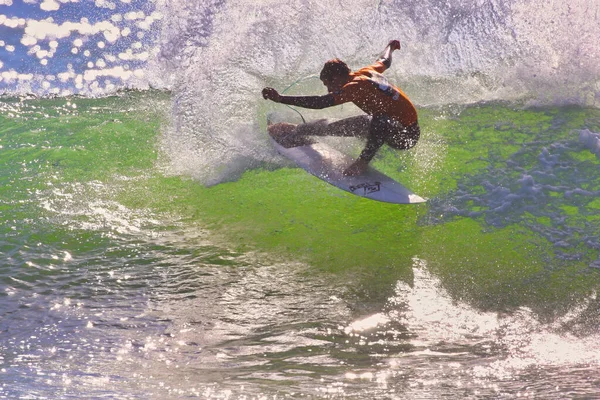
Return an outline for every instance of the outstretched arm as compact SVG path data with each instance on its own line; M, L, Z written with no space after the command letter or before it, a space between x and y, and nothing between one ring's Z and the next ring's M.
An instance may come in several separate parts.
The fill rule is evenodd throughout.
M278 103L312 109L320 109L333 106L334 104L334 98L332 94L329 94L321 96L286 96L280 95L274 88L263 88L262 94L264 99L271 100Z
M401 47L400 42L397 40L393 40L388 43L388 44L384 51L378 59L377 61L379 61L383 63L386 68L388 68L391 66L392 58L392 52L395 50L399 50Z

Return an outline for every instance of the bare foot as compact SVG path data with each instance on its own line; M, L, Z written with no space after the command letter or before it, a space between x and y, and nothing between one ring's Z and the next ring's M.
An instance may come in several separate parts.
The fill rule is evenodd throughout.
M278 143L282 146L286 148L290 148L300 146L309 145L314 143L311 139L306 136L296 134L296 125L283 122L285 123L281 123L273 124L268 127L268 131L271 136Z
M282 122L283 123L279 123L273 124L268 127L268 131L271 136L277 141L279 137L280 138L294 131L296 127L296 125L288 123Z

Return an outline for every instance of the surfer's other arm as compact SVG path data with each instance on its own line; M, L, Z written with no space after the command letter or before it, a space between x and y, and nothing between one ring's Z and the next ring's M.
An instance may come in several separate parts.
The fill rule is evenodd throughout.
M378 61L382 63L386 68L386 69L390 67L391 66L392 58L392 54L394 50L399 50L401 47L400 42L397 40L391 40L388 44L384 51L377 60Z
M263 98L279 103L311 109L321 109L333 106L334 104L334 99L333 95L329 94L321 96L288 96L280 95L275 89L267 87L263 89L262 94Z

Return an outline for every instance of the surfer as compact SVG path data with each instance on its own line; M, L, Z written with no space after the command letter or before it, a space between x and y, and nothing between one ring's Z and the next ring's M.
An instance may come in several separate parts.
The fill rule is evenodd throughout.
M313 109L321 109L349 102L353 103L367 114L330 123L325 120L319 120L296 126L284 123L270 126L270 133L276 135L294 131L292 135L285 136L286 148L306 144L306 136L337 136L366 138L366 145L357 160L344 170L344 174L353 176L362 174L378 150L385 144L395 149L402 150L415 146L420 136L420 129L418 123L417 112L413 104L401 90L389 83L382 73L391 66L393 51L401 48L399 40L391 40L384 51L374 64L352 72L346 63L336 58L326 62L320 74L320 79L329 92L324 96L288 96L279 94L275 89L267 87L262 90L263 98L287 105Z

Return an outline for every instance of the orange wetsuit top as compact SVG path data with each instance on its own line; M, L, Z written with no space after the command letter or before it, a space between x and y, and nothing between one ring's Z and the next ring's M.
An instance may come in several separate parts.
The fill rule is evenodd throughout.
M334 101L334 106L348 102L352 102L367 114L377 116L387 116L395 119L401 122L403 126L407 127L417 122L417 112L413 104L402 91L390 83L382 74L387 68L382 61L378 61L371 65L350 73L351 81L344 85L341 90L333 93Z

